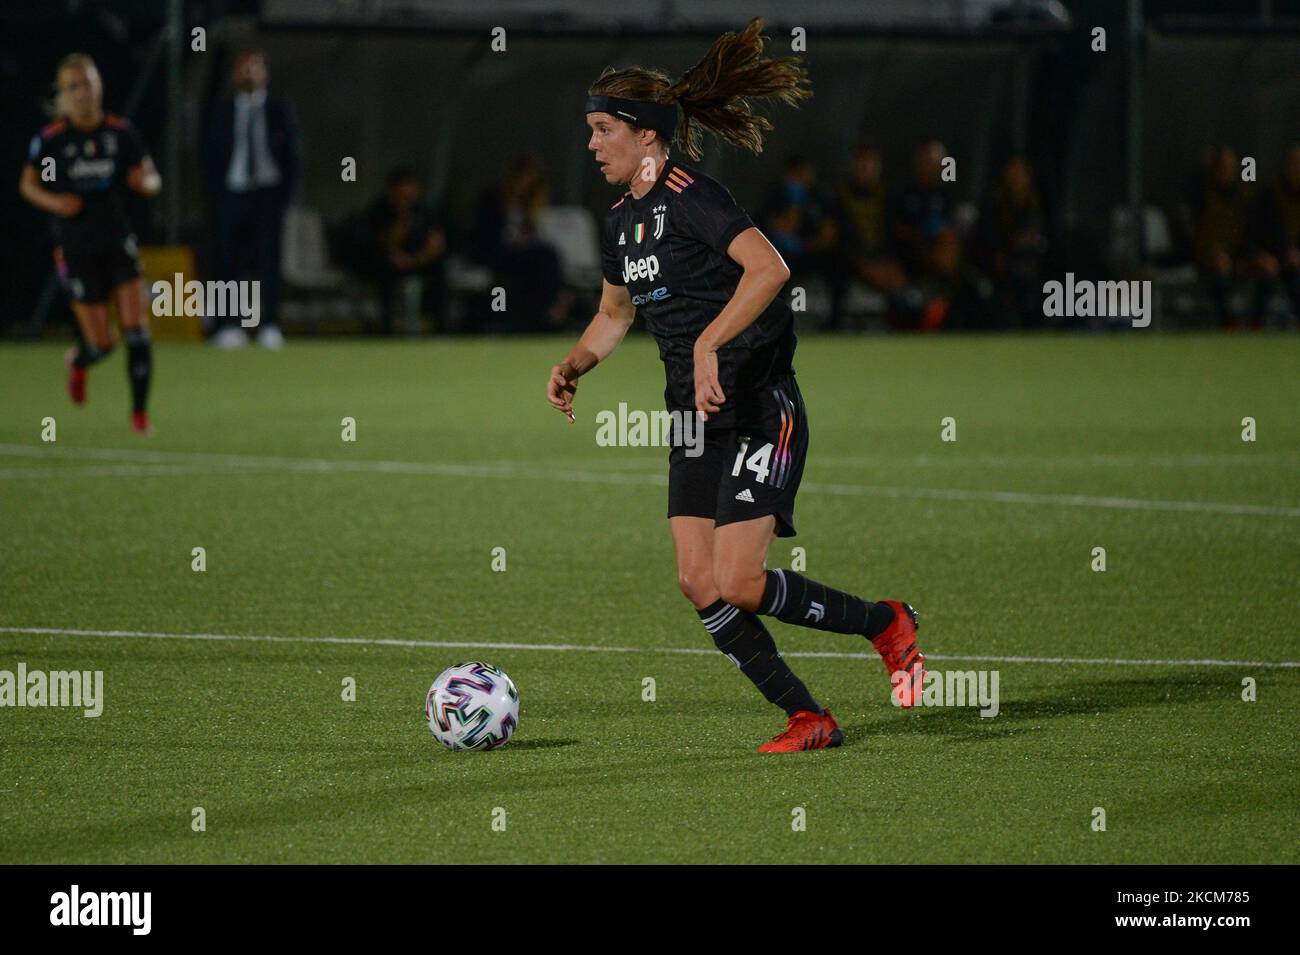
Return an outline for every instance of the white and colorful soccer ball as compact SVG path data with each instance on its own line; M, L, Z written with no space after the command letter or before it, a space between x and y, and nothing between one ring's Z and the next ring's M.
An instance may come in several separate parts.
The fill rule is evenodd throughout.
M518 726L519 696L516 687L507 675L499 668L480 662L468 662L449 667L438 676L427 693L425 709L431 731L440 744L451 750L490 750L505 745Z

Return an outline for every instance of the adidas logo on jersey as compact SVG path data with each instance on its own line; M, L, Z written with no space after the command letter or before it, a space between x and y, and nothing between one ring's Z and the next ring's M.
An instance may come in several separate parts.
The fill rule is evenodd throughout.
M619 245L626 245L625 233L621 231L618 242Z
M734 497L737 500L753 503L754 499L749 489L745 488Z

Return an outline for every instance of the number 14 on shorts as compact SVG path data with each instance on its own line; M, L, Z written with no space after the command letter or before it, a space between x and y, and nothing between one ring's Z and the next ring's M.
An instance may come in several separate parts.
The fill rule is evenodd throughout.
M740 475L743 466L754 472L758 483L764 483L769 473L770 458L774 447L771 442L766 443L746 459L750 440L747 435L740 438L741 443L734 464L731 474L734 478Z

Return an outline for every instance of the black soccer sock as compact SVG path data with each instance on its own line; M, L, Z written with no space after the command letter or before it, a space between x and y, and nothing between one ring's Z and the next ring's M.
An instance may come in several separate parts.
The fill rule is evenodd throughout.
M771 635L758 617L718 598L712 605L697 612L716 645L754 684L769 702L782 708L788 716L800 710L807 710L819 714L823 712L800 679L795 676L780 654Z
M138 328L125 329L123 336L128 350L127 361L127 368L132 394L133 411L142 412L146 408L151 381L152 367L152 353L150 336L147 330Z
M776 617L783 622L829 632L863 635L872 638L880 634L893 620L893 609L882 603L874 603L814 581L790 570L766 570L766 583L757 613Z
M112 350L112 343L103 349L87 342L79 336L77 350L73 358L73 366L84 370L104 359Z
M870 639L874 639L885 631L893 622L896 617L896 611L887 603L881 601L870 604L867 620L866 636Z

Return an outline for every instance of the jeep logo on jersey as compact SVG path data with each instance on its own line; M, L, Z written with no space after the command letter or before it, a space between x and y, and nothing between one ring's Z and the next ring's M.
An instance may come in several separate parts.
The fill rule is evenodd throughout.
M622 278L625 283L637 279L653 280L659 273L659 263L657 257L653 254L635 261L625 256Z

